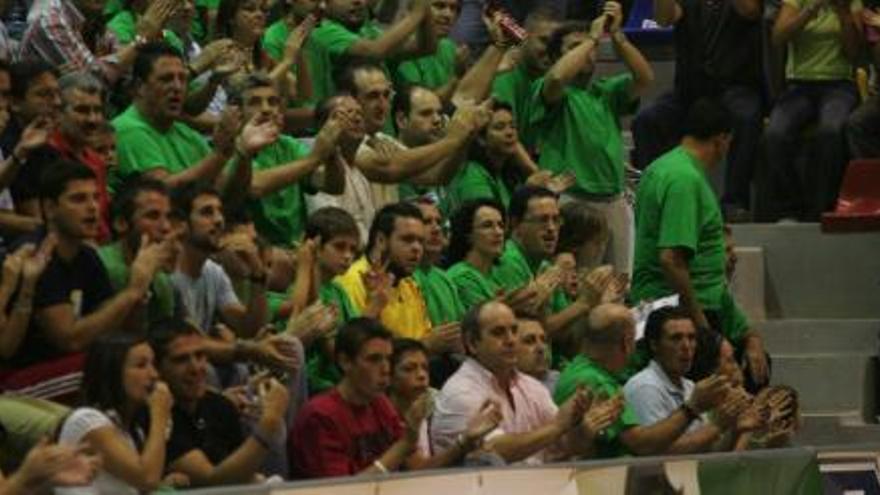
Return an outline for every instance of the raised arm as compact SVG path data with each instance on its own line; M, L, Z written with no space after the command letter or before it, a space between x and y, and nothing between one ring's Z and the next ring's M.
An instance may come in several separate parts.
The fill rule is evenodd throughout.
M349 47L346 54L350 56L367 58L375 60L386 59L402 52L406 45L407 39L415 33L429 13L429 6L426 0L414 0L411 4L410 10L398 21L390 26L382 35L375 39L361 38Z
M563 55L550 69L545 76L542 96L546 103L551 104L556 103L562 99L565 87L571 83L590 61L590 54L596 49L598 41L604 30L606 15L604 14L594 19L587 39L580 44Z
M621 29L623 16L621 4L614 1L609 1L604 4L605 15L610 17L612 21L610 32L615 50L633 76L633 83L630 89L630 96L634 98L641 96L654 82L654 73L649 62L645 58L636 46L630 43Z

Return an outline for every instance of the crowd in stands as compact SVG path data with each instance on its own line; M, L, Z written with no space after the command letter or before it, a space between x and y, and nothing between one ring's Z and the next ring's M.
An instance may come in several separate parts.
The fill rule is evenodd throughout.
M74 0L34 0L23 34L0 29L0 247L0 460L0 493L137 493L163 487L216 486L438 468L739 450L787 445L800 426L796 391L770 382L772 362L730 289L737 261L729 223L749 216L755 170L767 167L775 220L813 220L833 206L848 157L880 157L880 98L871 96L861 104L853 73L879 55L880 12L850 0L785 0L775 7L755 0L653 0L654 20L675 30L676 82L652 102L641 99L656 84L653 66L622 29L630 6L616 2L429 0ZM595 77L602 49L610 48L622 64L621 73ZM719 200L706 178L726 161L725 189ZM784 55L784 85L771 85L773 50ZM623 118L634 115L632 168L624 146ZM804 170L798 153L812 145ZM647 306L677 294L676 302Z

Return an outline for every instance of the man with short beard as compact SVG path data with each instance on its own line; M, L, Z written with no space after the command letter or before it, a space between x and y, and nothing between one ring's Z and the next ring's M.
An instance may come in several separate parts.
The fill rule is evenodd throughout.
M224 233L223 203L217 191L207 186L193 184L176 192L172 199L175 214L184 228L182 248L175 273L171 276L174 286L180 292L189 316L204 331L211 332L216 322L223 322L230 326L238 336L243 338L255 335L267 321L266 285L267 273L256 245L246 236L236 236L236 245L226 246L241 256L248 271L249 299L246 306L239 301L229 277L220 265L208 258L221 249L220 240Z
M542 323L538 320L529 318L518 318L517 343L518 356L517 361L517 369L541 382L552 396L560 375L559 371L550 369L550 349Z

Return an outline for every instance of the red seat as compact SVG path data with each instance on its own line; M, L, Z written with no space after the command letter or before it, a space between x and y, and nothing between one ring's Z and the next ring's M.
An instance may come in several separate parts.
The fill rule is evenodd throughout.
M827 232L846 232L875 231L880 230L880 159L861 159L851 161L847 168L834 212L824 213L822 217L822 231Z

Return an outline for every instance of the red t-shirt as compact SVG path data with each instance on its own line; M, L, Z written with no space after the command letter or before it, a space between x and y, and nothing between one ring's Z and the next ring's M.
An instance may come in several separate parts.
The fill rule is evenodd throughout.
M314 478L353 475L368 467L402 437L404 430L401 420L388 398L382 395L366 406L356 406L346 402L335 388L310 400L298 414L288 438L288 451L290 455L291 472L301 478Z

